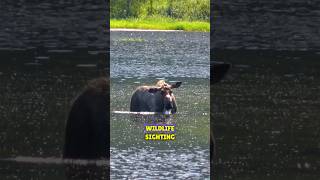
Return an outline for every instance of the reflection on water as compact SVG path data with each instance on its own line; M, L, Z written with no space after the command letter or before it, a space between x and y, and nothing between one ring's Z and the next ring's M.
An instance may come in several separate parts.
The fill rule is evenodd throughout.
M233 64L233 68L225 81L212 87L213 97L213 116L217 155L215 162L217 179L319 179L320 157L319 131L320 127L319 119L320 91L319 54L311 51L306 52L288 51L251 51L247 50L235 51L215 51L215 56Z

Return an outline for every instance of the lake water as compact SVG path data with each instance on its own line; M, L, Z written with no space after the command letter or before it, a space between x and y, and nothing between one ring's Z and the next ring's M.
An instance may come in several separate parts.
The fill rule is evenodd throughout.
M211 59L218 61L224 61L232 63L233 67L224 81L211 87L213 118L214 124L213 128L216 142L216 150L215 169L217 179L244 179L248 180L263 179L319 179L320 158L319 133L319 107L320 102L319 95L320 82L319 77L320 40L319 31L319 1L302 1L296 0L284 1L262 0L256 1L234 0L217 1L211 3L214 10L214 16L211 46L213 53Z
M217 0L215 1L211 1L212 10L215 17L212 26L214 34L213 35L214 39L211 44L211 47L233 49L270 50L290 50L294 51L319 50L320 46L319 26L320 20L319 15L320 1L308 1L292 0L288 1L266 0L253 1L243 0Z
M143 85L151 85L156 83L160 79L165 79L168 81L182 81L182 86L174 90L178 106L178 113L171 119L171 123L176 124L175 141L146 141L144 138L144 123L149 122L152 118L151 116L134 118L127 114L119 114L115 113L111 114L111 178L118 179L194 179L209 179L210 168L209 161L209 113L210 109L209 105L210 101L209 86L209 33L160 32L111 32L111 111L128 111L130 103L131 96L136 87Z
M1 20L0 29L0 144L0 179L109 179L106 165L87 165L81 162L73 165L62 161L62 151L64 142L65 124L72 101L83 89L87 81L100 75L96 65L104 66L107 60L106 49L108 38L106 28L105 1L96 2L92 1L67 1L63 0L53 2L48 0L38 1L29 1L19 0L14 2L6 1L0 1Z
M213 3L220 10L214 25L212 48L229 49L225 51L215 50L212 54L211 60L229 62L234 65L228 76L222 83L212 86L213 129L216 143L215 176L219 179L319 179L320 156L319 137L319 75L319 1L273 1L265 0L257 2L239 0L233 1L226 0ZM78 94L87 80L97 76L97 69L91 65L106 58L107 33L105 29L106 1L71 1L62 0L54 2L47 0L27 2L23 0L14 1L0 1L1 19L0 30L0 103L0 179L81 179L79 177L108 179L105 166L80 165L75 167L70 167L61 160L65 122L72 99ZM184 134L172 142L144 142L141 122L134 121L125 114L112 114L112 141L111 153L112 177L124 178L145 176L151 178L156 174L174 177L186 172L182 177L186 179L208 177L208 126L206 128L208 107L208 81L209 73L207 69L208 35L201 33L150 33L137 32L133 33L115 32L111 43L114 48L110 54L118 61L111 63L113 110L127 111L130 96L135 87L142 84L154 84L157 78L164 78L170 81L182 80L183 84L176 92L179 108L179 112L173 120L177 125L177 134Z
M214 124L213 128L216 144L215 170L217 179L315 179L319 179L320 158L319 131L320 126L319 122L320 92L319 54L314 51L293 51L255 50L215 50L215 57L222 59L233 64L233 67L224 81L211 87L213 102L212 107Z
M66 120L73 100L82 90L89 79L97 77L98 73L96 66L78 66L85 64L95 65L97 61L92 61L99 59L100 55L91 55L86 51L78 52L78 55L62 52L47 52L45 58L35 62L35 57L22 51L5 51L0 52L2 58L4 58L9 61L1 61L0 70L0 79L1 83L0 90L0 120L0 140L1 144L0 151L0 179L66 179L67 172L74 174L80 174L86 170L94 172L95 168L79 164L78 170L67 170L67 165L62 160L62 151L64 142L65 126ZM106 167L99 166L96 169L106 171ZM98 175L98 177L107 177L105 176Z

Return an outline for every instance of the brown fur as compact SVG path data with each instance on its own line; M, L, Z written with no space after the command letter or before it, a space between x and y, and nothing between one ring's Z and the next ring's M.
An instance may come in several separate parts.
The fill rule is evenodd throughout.
M87 85L86 89L92 92L98 93L105 94L108 92L109 88L109 82L107 78L105 77L99 77L101 78L97 78L89 81Z
M70 110L67 122L66 124L65 141L63 156L64 158L79 159L97 159L109 157L109 155L107 152L110 138L109 131L110 124L109 123L109 80L105 77L102 77L89 81L86 87L83 91L74 101Z
M162 88L168 86L168 84L163 80L159 80L156 85L157 86Z
M154 111L158 112L162 112L163 108L172 106L172 112L175 113L177 112L176 100L172 92L173 87L174 88L178 88L181 84L183 82L177 82L173 84L169 84L167 83L163 80L159 80L155 85L149 86L140 86L136 89L131 98L130 111L137 112L143 111L154 112ZM158 102L159 105L163 102L160 100L166 101L166 105L163 105L157 106L157 104L150 104L148 103L153 102L143 97L148 96L150 97L148 98L157 98ZM158 97L153 97L148 93L152 93ZM171 98L168 98L167 95L171 95ZM170 104L167 102L170 101ZM162 110L161 106L163 106ZM158 96L161 95L162 97ZM158 98L163 98L161 99Z
M170 86L163 80L159 80L156 84L157 85L145 86L147 85L143 86L139 86L136 90L148 91L149 89L154 88L162 88L160 89L165 88L165 89Z

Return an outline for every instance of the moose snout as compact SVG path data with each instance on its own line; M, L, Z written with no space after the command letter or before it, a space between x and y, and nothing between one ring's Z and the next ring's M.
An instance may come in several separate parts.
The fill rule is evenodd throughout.
M164 106L165 110L171 110L173 108L172 97L170 94L167 94L165 97L165 103L164 105L165 107Z
M165 106L166 111L167 110L171 110L173 107L172 102L169 103L168 102Z
M168 93L165 97L171 102L172 102L172 96L169 94Z

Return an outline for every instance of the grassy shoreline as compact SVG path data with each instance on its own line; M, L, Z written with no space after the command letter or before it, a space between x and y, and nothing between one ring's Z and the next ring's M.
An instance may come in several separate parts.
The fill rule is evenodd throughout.
M110 27L112 28L116 28L137 29L158 30L180 30L187 31L206 32L210 32L210 24L209 22L201 21L192 21L178 20L166 18L153 18L149 19L111 19L110 22Z

